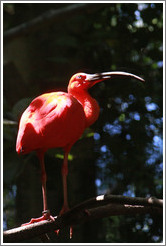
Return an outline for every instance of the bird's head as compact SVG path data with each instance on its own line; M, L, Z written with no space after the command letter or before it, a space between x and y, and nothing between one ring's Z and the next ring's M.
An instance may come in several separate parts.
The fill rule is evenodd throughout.
M106 72L93 74L79 73L76 74L72 76L69 82L68 88L68 92L78 91L87 90L97 83L107 79L110 79L118 77L123 77L125 76L134 78L142 82L146 82L142 78L133 74L125 72L121 72L117 71L118 72Z

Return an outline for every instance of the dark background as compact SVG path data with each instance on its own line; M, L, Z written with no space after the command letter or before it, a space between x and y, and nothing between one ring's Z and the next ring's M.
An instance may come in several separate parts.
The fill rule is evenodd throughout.
M144 197L153 196L162 199L162 177L163 161L162 156L163 92L163 42L163 30L162 21L163 7L162 3L119 3L93 4L86 6L82 11L75 10L71 15L67 15L39 27L35 30L30 30L27 34L12 38L4 39L4 169L4 229L10 229L41 215L42 207L42 199L40 177L40 167L35 153L20 157L16 155L15 144L20 116L33 98L45 92L62 90L66 91L69 79L75 73L81 71L91 73L109 71L122 71L131 72L146 79L145 86L139 82L128 78L111 80L98 84L90 90L91 95L98 101L101 109L100 116L97 122L86 131L83 136L73 147L70 154L68 183L69 195L69 203L71 207L98 194L111 194ZM68 231L62 231L58 237L53 233L49 234L53 242L100 243L153 243L162 242L162 216L148 215L118 216L106 218L75 226L72 241L68 236ZM61 9L73 4L41 3L4 3L4 34L13 27L26 23L49 10ZM48 151L45 157L47 175L48 203L52 215L59 214L63 201L62 191L61 168L63 154L62 150L57 149ZM36 238L27 242L40 242L40 239Z

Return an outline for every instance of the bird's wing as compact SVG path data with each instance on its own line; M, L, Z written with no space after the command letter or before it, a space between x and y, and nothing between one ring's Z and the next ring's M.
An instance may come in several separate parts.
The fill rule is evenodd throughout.
M17 140L18 149L26 147L29 151L32 145L34 149L38 147L39 149L44 144L50 147L61 147L68 142L73 142L79 138L83 131L85 127L84 122L84 112L82 107L75 98L68 94L63 92L53 92L44 94L34 99L29 106L24 112L21 118ZM74 133L71 131L74 126Z
M55 92L51 93L47 93L40 96L34 99L29 106L24 112L21 119L22 122L21 122L24 126L29 123L32 124L36 132L39 133L47 124L51 123L52 120L56 121L56 118L63 117L67 108L70 108L73 103L73 98L71 101L71 97L66 93L62 92Z
M72 103L71 99L67 93L61 92L55 92L53 93L47 93L42 95L38 97L33 100L29 107L29 111L30 115L32 115L34 120L40 120L50 116L53 110L55 114L54 115L61 113L66 107L70 107ZM55 109L57 110L55 111L54 111Z

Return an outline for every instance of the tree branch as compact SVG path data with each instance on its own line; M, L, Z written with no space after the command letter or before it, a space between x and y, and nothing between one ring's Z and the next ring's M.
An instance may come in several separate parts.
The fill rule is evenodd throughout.
M52 9L31 20L20 25L10 29L4 32L4 42L7 42L17 37L23 36L33 32L42 28L50 24L55 21L60 21L68 19L71 16L77 15L86 10L87 8L88 12L90 12L107 4L82 3L78 3L80 4L71 4L62 8L56 9Z
M91 199L84 202L76 206L66 213L61 216L55 217L55 221L44 221L36 223L30 225L9 230L3 233L5 243L20 242L27 239L42 235L50 231L51 231L63 228L67 226L83 223L87 221L105 217L119 215L132 215L137 213L142 214L151 213L155 213L162 214L163 201L160 199L150 197L150 198L129 197L112 195L102 195Z

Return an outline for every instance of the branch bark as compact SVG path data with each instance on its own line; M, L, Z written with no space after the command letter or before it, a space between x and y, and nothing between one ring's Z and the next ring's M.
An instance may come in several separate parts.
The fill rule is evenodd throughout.
M46 12L35 18L30 21L23 23L20 25L10 29L4 32L4 42L7 42L12 40L13 39L18 37L27 35L49 25L54 21L58 22L64 20L65 20L72 16L77 15L86 10L91 13L92 10L97 10L95 9L100 8L106 4L83 3L82 3L76 4L71 4L63 8L56 9L52 9Z
M128 197L112 195L102 195L91 199L84 202L76 206L66 213L60 216L56 216L54 221L44 221L32 224L27 226L15 228L4 232L3 234L4 238L4 243L20 242L24 240L38 236L41 236L47 232L63 228L67 226L84 223L87 221L105 217L119 215L133 215L139 213L139 214L154 213L162 214L163 210L163 201L160 199L149 197L151 198Z

